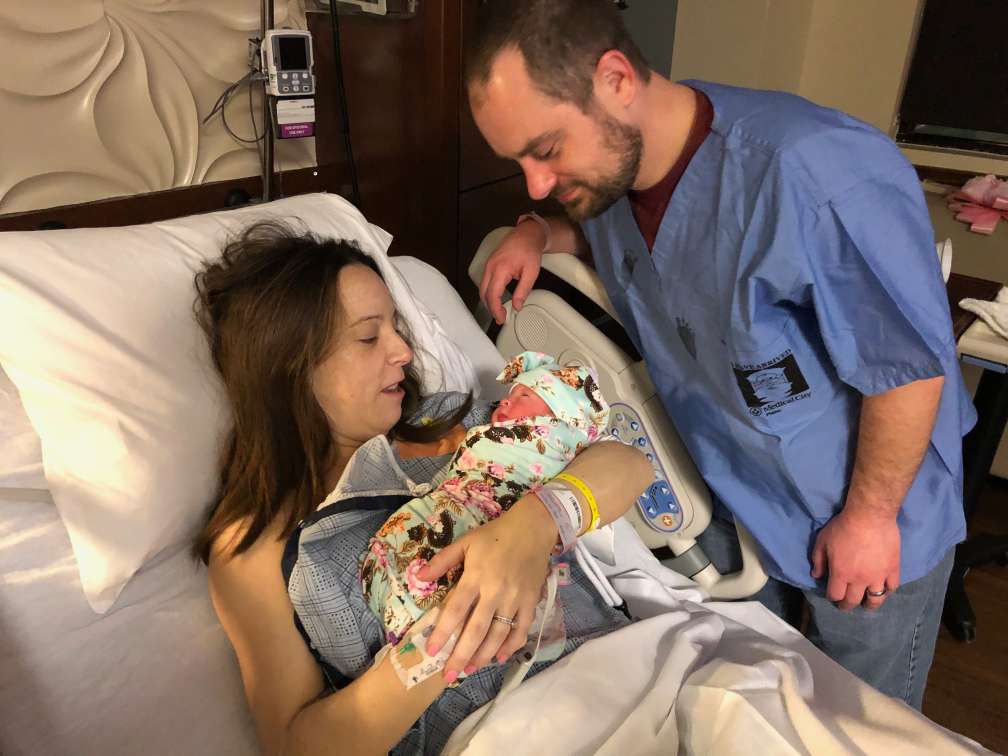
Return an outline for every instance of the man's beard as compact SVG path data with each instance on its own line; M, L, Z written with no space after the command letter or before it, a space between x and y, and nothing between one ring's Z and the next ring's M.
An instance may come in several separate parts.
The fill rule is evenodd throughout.
M639 129L625 124L600 109L594 118L602 129L604 150L616 157L617 167L611 174L602 176L593 182L575 180L552 193L556 196L576 188L580 189L580 196L563 206L569 217L576 222L597 217L608 209L631 189L639 171L643 147L643 140Z

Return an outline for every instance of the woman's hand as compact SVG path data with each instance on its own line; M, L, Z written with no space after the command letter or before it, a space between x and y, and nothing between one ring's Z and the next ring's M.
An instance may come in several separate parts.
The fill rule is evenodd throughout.
M441 616L427 646L435 654L453 633L462 633L447 663L444 678L451 682L461 669L469 672L484 666L494 658L503 661L525 644L548 571L549 558L558 537L557 526L546 508L534 493L527 493L506 514L471 531L436 555L417 576L426 581L436 580L457 565L464 565L462 577L444 602ZM618 442L600 442L592 445L577 455L566 468L568 472L578 477L594 492L602 525L611 522L623 514L654 479L654 472L645 455L635 448ZM494 615L515 619L514 627L493 619Z
M431 653L436 653L453 633L462 632L446 665L444 676L449 683L463 670L468 674L490 663L495 657L502 662L526 643L530 626L547 576L550 554L557 540L557 529L552 517L534 494L527 494L502 516L473 530L437 554L417 575L423 580L434 581L458 565L464 565L463 574L442 605L442 614L427 645ZM515 619L514 627L493 619L495 615Z

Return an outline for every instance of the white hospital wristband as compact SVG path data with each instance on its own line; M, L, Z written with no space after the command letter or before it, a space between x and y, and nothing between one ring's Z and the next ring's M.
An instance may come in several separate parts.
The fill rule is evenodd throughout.
M565 553L573 547L583 526L583 518L581 506L575 493L566 486L556 483L551 483L538 489L535 493L550 514L557 526L560 541L558 553Z
M530 212L519 216L515 223L516 227L524 221L530 219L536 221L543 229L545 233L546 239L542 252L547 254L551 249L551 240L552 232L548 221L534 212Z

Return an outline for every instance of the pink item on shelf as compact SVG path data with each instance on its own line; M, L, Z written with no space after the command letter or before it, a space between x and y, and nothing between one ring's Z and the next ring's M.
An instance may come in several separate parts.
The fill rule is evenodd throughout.
M970 230L976 233L988 235L993 234L1001 217L998 212L988 210L971 208L976 212L966 212L956 216L958 219L970 222Z
M976 233L988 235L995 231L999 220L1003 218L1008 219L1008 182L1000 180L994 175L976 176L966 182L962 188L949 196L948 207L956 213L956 219L970 224L970 230Z
M994 192L992 205L995 209L1002 210L1008 210L1008 181L1001 181Z
M995 175L988 175L975 177L967 181L957 194L958 197L982 205L989 204L989 198L1000 183Z

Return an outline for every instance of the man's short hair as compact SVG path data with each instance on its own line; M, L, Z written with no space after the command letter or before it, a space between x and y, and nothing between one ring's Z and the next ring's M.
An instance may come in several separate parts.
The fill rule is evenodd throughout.
M466 83L484 85L489 81L492 66L498 54L511 47L521 52L531 79L543 93L557 100L573 102L586 113L594 98L593 74L601 57L610 50L617 50L624 54L644 82L650 81L651 69L626 29L613 0L481 0L475 40L467 46L465 73Z

